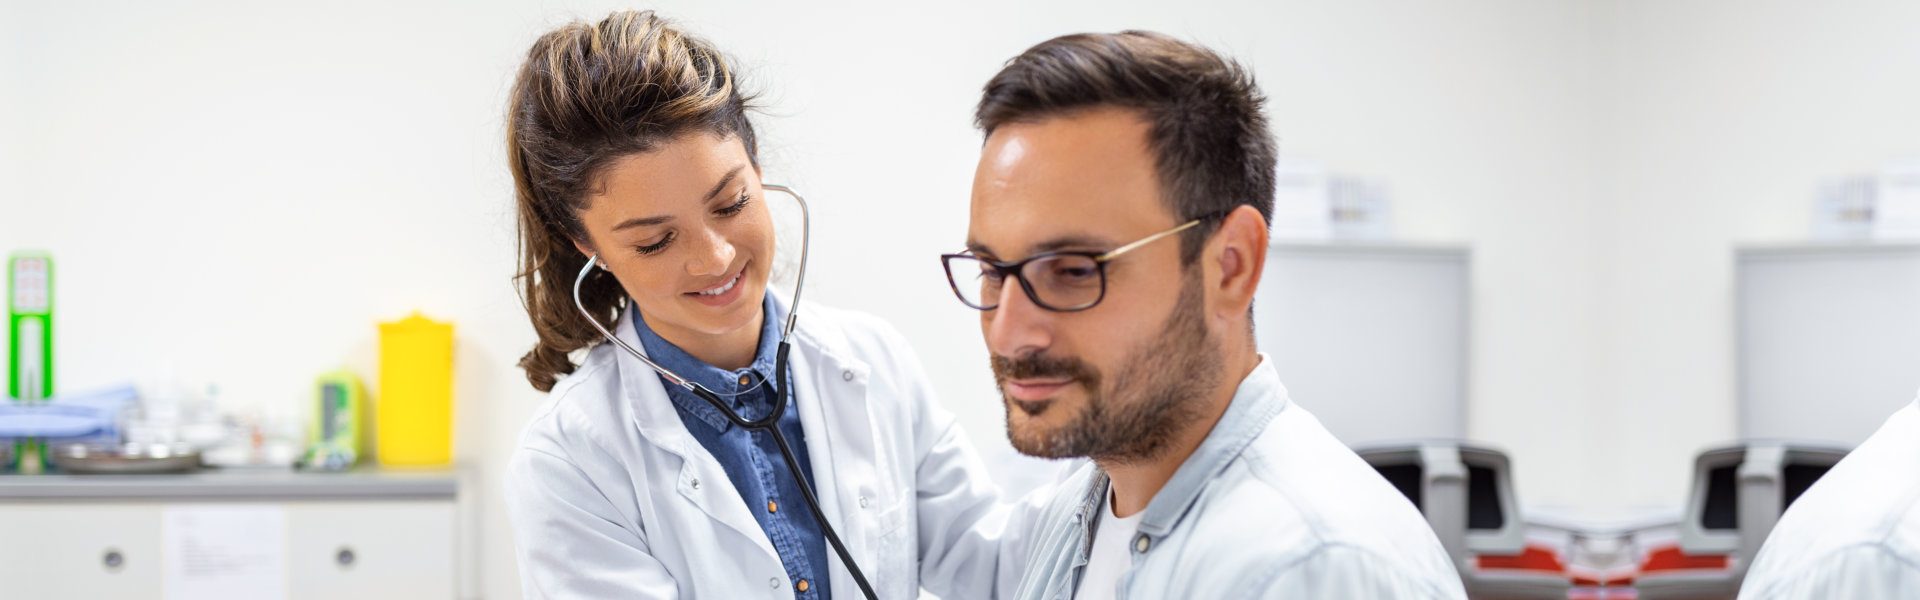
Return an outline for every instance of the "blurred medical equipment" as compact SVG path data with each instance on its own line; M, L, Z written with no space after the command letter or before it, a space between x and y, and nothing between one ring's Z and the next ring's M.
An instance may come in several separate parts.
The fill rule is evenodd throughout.
M1866 440L1890 414L1912 401L1915 384L1914 357L1920 356L1920 243L1786 244L1739 247L1734 253L1734 289L1738 438L1802 440L1848 449Z
M197 470L201 467L201 452L188 444L104 444L72 443L52 445L51 461L64 472L74 474L142 474L185 473Z
M1273 243L1253 301L1256 344L1270 358L1292 397L1311 412L1342 442L1351 447L1408 440L1460 439L1466 436L1473 256L1470 247L1445 245Z
M365 401L364 389L358 376L346 369L320 375L315 387L314 411L309 421L308 436L311 441L302 463L305 468L316 470L344 470L356 464L363 451L361 431Z
M580 288L585 279L599 263L598 254L590 256L578 274L572 289L576 307L591 325L607 339L670 381L704 400L737 426L766 433L774 439L790 472L799 483L804 500L828 541L867 599L877 600L876 594L820 508L812 484L807 479L787 440L776 426L788 407L791 390L787 385L788 355L791 347L790 340L800 309L799 298L804 285L810 236L810 210L801 195L786 186L763 184L762 189L784 193L791 197L801 208L802 233L798 274L776 355L774 376L746 390L730 395L737 396L755 391L762 385L771 385L775 401L769 413L756 420L749 420L736 413L717 393L658 364L608 330L584 305L580 297Z
M1846 242L1874 240L1883 241L1907 241L1920 240L1920 159L1888 160L1877 171L1829 178L1820 181L1816 187L1811 235L1815 241Z
M1423 441L1372 445L1355 450L1421 510L1461 574L1469 596L1479 598L1564 600L1572 587L1568 559L1570 538L1565 535L1535 535L1521 516L1511 482L1510 464L1504 452L1453 441Z
M1832 446L1774 441L1758 441L1704 451L1697 457L1692 489L1686 509L1672 533L1650 531L1641 533L1634 542L1640 561L1635 583L1639 598L1647 600L1697 599L1733 599L1738 592L1740 582L1778 518L1794 501L1846 455L1846 451Z
M1283 159L1275 167L1275 201L1269 234L1276 240L1297 241L1357 240L1382 241L1393 237L1393 211L1385 184L1377 180L1331 173L1319 162Z
M452 463L452 442L453 328L452 324L432 321L417 312L400 321L380 324L380 374L375 412L375 455L382 466L417 467L443 466Z
M53 394L52 340L52 260L43 252L21 252L10 256L8 274L10 315L9 320L9 394L16 406L34 406ZM45 468L45 448L43 440L33 436L24 436L13 444L17 471L28 474L38 473Z
M124 412L137 401L137 395L132 386L120 386L69 396L44 399L33 404L0 405L0 440L32 440L18 445L34 449L33 462L23 455L19 470L21 474L32 475L42 473L47 465L38 463L40 459L65 469L68 464L64 460L77 452L84 454L90 449L97 449L92 455L99 456L117 446L121 439L120 421ZM193 464L198 467L197 455Z

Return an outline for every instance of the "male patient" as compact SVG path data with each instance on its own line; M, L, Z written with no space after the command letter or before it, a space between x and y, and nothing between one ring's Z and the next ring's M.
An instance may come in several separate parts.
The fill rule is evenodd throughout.
M1201 47L1152 32L1066 36L1042 43L1010 61L987 85L975 116L986 137L973 186L967 253L942 257L960 300L982 311L982 328L1005 403L1010 440L1024 454L1094 459L1069 477L1036 522L1030 556L1016 599L1123 598L1464 599L1460 579L1435 535L1411 503L1288 397L1269 359L1256 351L1250 310L1266 256L1274 186L1275 147L1260 108L1265 100L1244 68Z

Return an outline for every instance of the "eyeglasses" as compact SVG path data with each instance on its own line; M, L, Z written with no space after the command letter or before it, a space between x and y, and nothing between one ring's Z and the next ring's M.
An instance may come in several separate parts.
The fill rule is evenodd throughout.
M941 255L951 287L965 305L983 311L997 309L1007 275L1014 276L1029 299L1042 308L1059 312L1081 311L1092 307L1103 299L1106 289L1105 267L1108 262L1125 253L1198 225L1211 217L1202 217L1106 252L1058 251L1039 253L1016 262L1000 262L965 253Z

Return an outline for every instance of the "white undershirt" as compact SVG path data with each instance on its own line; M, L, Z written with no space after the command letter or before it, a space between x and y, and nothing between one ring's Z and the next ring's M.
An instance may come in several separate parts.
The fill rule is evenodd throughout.
M1139 511L1127 518L1116 517L1113 511L1113 499L1111 488L1104 504L1105 508L1095 531L1086 569L1073 596L1074 600L1110 600L1116 598L1118 581L1131 567L1131 545L1144 511Z

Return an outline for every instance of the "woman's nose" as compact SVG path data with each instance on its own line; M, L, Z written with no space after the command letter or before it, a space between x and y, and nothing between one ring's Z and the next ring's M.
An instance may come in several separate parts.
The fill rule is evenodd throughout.
M735 246L717 231L709 228L696 237L701 238L687 265L689 274L699 276L717 276L726 274L726 270L732 265L736 252Z

